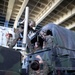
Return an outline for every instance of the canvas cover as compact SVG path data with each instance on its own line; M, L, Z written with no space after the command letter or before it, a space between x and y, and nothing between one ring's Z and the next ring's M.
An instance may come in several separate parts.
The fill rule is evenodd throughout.
M65 28L52 23L50 23L48 24L43 27L42 27L41 31L45 31L44 32L47 30L51 30L54 38L54 42L56 46L57 44L59 46L58 53L63 55L68 54L70 54L68 55L72 58L75 58L75 41L74 43L75 39L75 32L67 29ZM62 48L63 48L63 49L62 50Z

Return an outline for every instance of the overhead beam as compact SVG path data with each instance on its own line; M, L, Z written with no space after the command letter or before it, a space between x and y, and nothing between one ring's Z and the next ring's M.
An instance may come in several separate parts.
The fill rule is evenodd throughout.
M9 22L12 12L15 1L16 0L9 0L8 5L6 17L6 21L8 21Z
M19 11L19 9L18 8L14 8L13 11Z
M12 27L17 28L17 25L20 18L27 4L29 0L24 0L20 9L18 15L17 14L14 24L14 26Z
M16 17L16 14L14 14L10 17Z
M37 6L36 9L40 9L41 11L42 8ZM32 4L28 4L33 7L35 6Z
M11 18L15 20L15 17L11 17Z
M61 17L54 22L56 24L60 24L67 20L69 18L73 16L74 14L75 16L75 8L73 8L73 9L69 11Z
M35 13L39 14L38 10L34 10L33 13ZM32 11L32 9L29 10Z
M23 0L18 0L21 2L23 2Z
M72 22L74 23L67 25L69 26L66 26L67 29L71 29L75 27L75 22Z
M45 5L48 3L44 1L45 2L40 2L39 0L38 4L39 3L45 6ZM38 1L36 0L32 0L36 2ZM43 1L43 0L42 0L42 1Z
M42 14L41 19L40 16L36 22L36 26L37 25L46 17L59 5L63 0L55 0L55 2L50 6L48 10L46 10L46 12Z
M13 14L10 16L15 15L16 15L16 17L19 11L12 10L15 11L11 13Z

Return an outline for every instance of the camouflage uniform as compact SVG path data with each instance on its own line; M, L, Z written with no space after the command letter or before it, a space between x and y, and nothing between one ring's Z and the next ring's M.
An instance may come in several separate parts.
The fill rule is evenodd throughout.
M15 35L15 37L12 42L11 40L10 43L9 47L12 48L14 47L20 37L20 33L24 31L24 24L22 24L16 29L14 29ZM29 20L28 27L28 34L30 30L31 32L31 30L34 31L33 27L35 26L35 22L33 20ZM27 44L29 48L30 50L31 48L31 42L29 38L30 37L27 37L27 41L28 43Z
M46 36L45 37L45 48L47 48L52 49L53 47L54 42L53 37L54 36L48 35Z
M20 33L21 33L20 29L15 29L15 38L11 41L8 42L10 43L9 46L11 48L13 48L17 42L20 37Z

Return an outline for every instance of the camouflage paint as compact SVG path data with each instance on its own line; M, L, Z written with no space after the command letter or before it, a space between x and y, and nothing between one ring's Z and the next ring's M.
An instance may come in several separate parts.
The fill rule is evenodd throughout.
M0 72L1 70L6 71L12 71L13 74L13 72L20 73L21 73L21 56L20 52L15 51L14 49L2 47L0 45ZM11 73L10 75L12 75ZM16 74L15 73L15 75L16 75Z
M11 71L8 71L0 70L0 75L21 75L19 73Z

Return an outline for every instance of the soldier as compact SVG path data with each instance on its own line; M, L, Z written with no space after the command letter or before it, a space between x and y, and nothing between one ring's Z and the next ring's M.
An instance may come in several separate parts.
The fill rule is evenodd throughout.
M49 30L47 30L45 38L45 48L53 49L51 48L53 48L53 44L54 40L53 42L54 39L52 35L52 32Z
M11 46L10 45L13 40L13 35L11 33L7 33L6 35L7 41L7 46Z
M40 43L39 42L35 42L34 49L36 51L41 49Z
M54 40L53 35L52 37L52 32L49 30L45 31L47 32L40 32L41 37L44 39L43 44L43 48L53 49L51 48L53 48Z
M17 42L20 37L20 33L23 33L24 29L24 24L20 24L18 28L16 29L14 29L15 37L15 39L11 42L9 43L12 43L8 46L11 48L13 48ZM28 34L30 30L34 31L33 27L35 26L35 22L33 20L29 20L28 27ZM28 38L28 42L31 42L29 40Z

